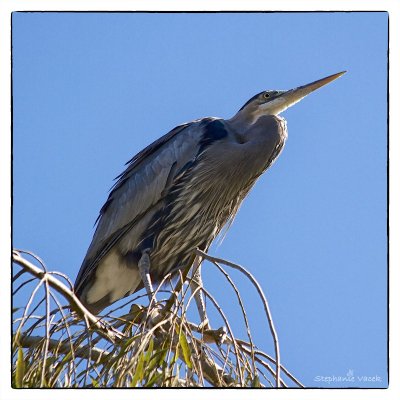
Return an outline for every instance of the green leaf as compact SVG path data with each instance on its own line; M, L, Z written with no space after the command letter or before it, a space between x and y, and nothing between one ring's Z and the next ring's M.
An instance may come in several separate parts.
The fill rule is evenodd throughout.
M52 375L52 379L51 379L53 383L56 381L62 371L65 367L68 362L72 359L72 353L70 350L70 352L66 354L64 358L59 362Z
M259 388L261 387L260 380L258 375L256 375L253 379L251 383L251 386L255 388Z
M132 380L131 386L134 387L136 386L138 382L142 381L144 374L144 353L142 352L139 357L136 367L135 373Z
M174 355L172 362L172 364L175 364L177 361L179 357L179 343L178 343L175 350Z
M119 357L120 357L124 356L126 351L127 351L128 346L129 346L138 339L139 335L136 335L130 338L125 341L124 342L121 346L121 350L118 356Z
M153 387L155 383L156 383L161 380L159 379L162 378L162 374L156 371L153 375L151 379L143 386L148 387Z
M189 368L192 368L193 367L191 359L190 349L185 336L181 330L179 333L179 341L182 351L185 362Z
M25 373L25 366L24 355L23 351L21 347L19 347L16 365L16 371L15 382L16 388L22 388L23 386L23 380Z
M149 343L147 352L146 352L144 360L146 364L148 363L152 355L154 346L154 342L153 338L151 338Z
M155 368L160 366L165 357L167 353L168 349L166 348L167 349L162 349L154 354L155 355L151 358L147 368L150 372L151 371Z

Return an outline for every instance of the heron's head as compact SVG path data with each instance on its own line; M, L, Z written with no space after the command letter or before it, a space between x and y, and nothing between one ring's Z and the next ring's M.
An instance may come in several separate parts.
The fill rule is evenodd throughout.
M319 88L342 76L346 71L341 72L293 89L287 90L267 90L257 94L247 101L239 111L234 118L239 118L248 122L253 123L258 120L261 116L268 115L278 115L285 110L301 100L309 94Z

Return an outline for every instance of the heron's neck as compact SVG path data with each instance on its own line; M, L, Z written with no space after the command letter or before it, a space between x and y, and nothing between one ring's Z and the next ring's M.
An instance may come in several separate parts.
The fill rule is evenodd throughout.
M256 120L254 114L250 113L245 110L240 110L238 113L231 118L227 120L226 121L231 128L237 132L243 132L247 130Z

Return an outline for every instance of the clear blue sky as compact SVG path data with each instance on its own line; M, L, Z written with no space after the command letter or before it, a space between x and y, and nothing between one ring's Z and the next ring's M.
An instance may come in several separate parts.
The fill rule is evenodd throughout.
M267 294L280 340L282 362L307 386L342 386L318 381L316 377L344 376L352 369L355 376L380 376L381 382L348 384L363 387L386 387L386 300L387 264L386 220L387 72L387 13L138 14L16 13L13 18L14 247L35 251L46 263L48 268L65 272L74 280L93 234L93 225L113 180L124 168L124 163L145 146L180 123L206 116L230 117L253 95L265 89L289 89L343 70L349 70L342 78L314 93L282 115L288 120L289 139L280 158L259 181L245 202L223 244L211 248L213 254L244 265L256 276ZM257 314L260 308L257 298L248 283L239 286L244 291L256 342L273 355L271 340ZM229 315L233 294L225 291L215 269L207 266L204 272L207 289L216 294Z

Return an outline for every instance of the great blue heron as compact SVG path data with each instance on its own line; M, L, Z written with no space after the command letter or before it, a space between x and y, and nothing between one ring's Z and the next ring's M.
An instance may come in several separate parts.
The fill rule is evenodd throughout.
M96 231L76 279L75 290L84 305L93 313L97 313L114 302L145 287L149 295L153 292L151 282L158 282L168 274L193 264L195 256L194 249L199 248L206 251L223 227L231 223L240 205L256 181L272 164L282 151L287 135L286 122L279 114L315 90L340 77L344 71L288 91L273 90L264 91L254 96L230 119L208 117L180 125L141 151L129 161L126 170L119 176L99 214Z

